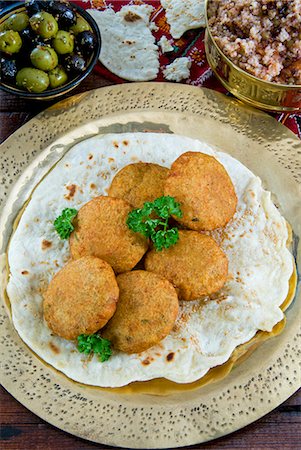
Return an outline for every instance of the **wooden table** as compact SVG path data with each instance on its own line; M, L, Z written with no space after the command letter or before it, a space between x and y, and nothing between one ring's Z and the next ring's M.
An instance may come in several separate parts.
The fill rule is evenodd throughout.
M1 435L3 442L1 449L6 450L68 450L105 449L110 447L91 443L70 435L48 424L30 412L1 388L0 395ZM254 423L237 432L204 445L194 445L191 449L250 449L259 450L263 449L274 450L284 450L288 449L301 450L301 390L271 413ZM19 98L0 91L0 138L1 142L17 129L39 112L50 106L54 102L37 102L19 99ZM105 86L113 83L96 74L92 74L74 91L70 95L94 88Z

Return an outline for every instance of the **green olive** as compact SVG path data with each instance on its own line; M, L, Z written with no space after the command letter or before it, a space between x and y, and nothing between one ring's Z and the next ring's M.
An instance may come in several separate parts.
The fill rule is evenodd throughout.
M50 87L52 88L56 88L66 83L68 79L68 76L65 70L61 66L57 66L57 67L50 71L48 74L50 82Z
M41 70L45 71L49 71L53 69L57 66L58 62L58 57L55 51L50 47L46 46L39 45L34 49L33 49L30 55L30 59L34 67Z
M53 47L58 54L65 54L72 53L72 52L74 48L74 36L70 33L66 31L60 30L59 30L55 38L53 39L52 44Z
M57 33L58 29L58 24L54 16L44 11L42 11L33 15L30 19L30 24L31 28L35 31L35 33L45 39L53 38Z
M19 52L20 49L22 45L22 41L20 36L18 32L12 30L8 30L0 33L0 51L5 52L3 53L11 54Z
M29 23L29 16L24 12L19 12L21 13L14 14L11 16L5 21L7 28L11 30L20 32L21 31L27 27Z
M29 91L35 93L40 93L46 90L49 85L49 78L47 73L37 69L29 67L25 67L18 71L16 77L16 85L21 88Z
M78 15L77 16L77 20L75 24L70 27L70 31L71 31L76 35L82 32L83 31L90 31L90 27L88 23L82 16Z
M0 26L0 32L6 31L8 29L7 26L6 22L8 21L5 21L1 23Z

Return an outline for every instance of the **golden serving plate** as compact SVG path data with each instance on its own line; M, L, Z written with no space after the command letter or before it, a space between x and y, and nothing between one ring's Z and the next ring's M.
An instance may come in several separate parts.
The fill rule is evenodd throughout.
M3 277L2 288L5 287L5 253L15 219L34 187L48 171L74 143L100 133L137 131L174 133L201 140L237 158L261 178L264 184L274 195L274 201L292 226L296 237L301 236L301 222L300 161L301 143L294 134L270 116L211 90L170 83L129 83L95 90L69 98L54 105L31 120L6 140L0 147L3 164L2 172L3 186L0 193L2 216L0 224L1 272ZM101 389L74 382L40 360L22 341L13 327L6 309L4 294L0 303L1 379L3 386L20 402L44 420L67 432L98 443L133 448L160 448L185 446L203 442L228 434L251 423L278 406L299 388L301 378L299 360L301 329L301 290L286 312L287 323L282 333L264 343L224 379L192 391L178 391L166 396L147 395L141 392L133 394ZM297 265L301 266L301 241L295 240L295 254Z
M282 112L286 112L301 111L301 85L289 85L274 83L262 80L246 72L233 63L222 51L216 43L211 33L208 23L208 5L211 0L206 0L206 22L205 45L206 56L209 64L214 73L226 89L239 99L252 106L269 111Z

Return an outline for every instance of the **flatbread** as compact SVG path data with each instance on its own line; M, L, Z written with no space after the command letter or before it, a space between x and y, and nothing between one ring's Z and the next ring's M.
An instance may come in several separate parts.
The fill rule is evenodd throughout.
M153 8L149 5L132 5L125 6L116 14L113 9L109 8L103 11L99 11L94 9L87 10L95 20L99 28L101 36L102 44L99 59L102 64L109 70L116 75L130 81L146 81L155 79L159 70L159 59L158 48L155 43L155 39L151 32L149 19Z
M178 39L188 30L206 26L205 25L205 0L161 0L161 6L165 9L166 13L166 17L167 21L170 26L170 32L173 38Z
M10 275L7 291L11 303L13 324L20 336L37 355L72 379L83 383L105 387L122 386L134 381L143 381L161 377L180 383L188 383L201 378L212 368L225 363L237 347L247 342L260 330L270 332L284 317L281 306L289 291L289 281L294 268L292 256L286 247L288 232L285 220L272 202L270 193L263 189L260 179L238 161L227 154L215 151L207 145L197 140L170 134L146 133L127 133L92 137L74 145L38 185L24 211L9 246L8 257ZM61 241L53 228L53 221L65 207L78 208L96 196L105 194L116 172L133 161L152 162L169 167L176 158L186 151L197 151L215 156L227 171L233 182L238 199L237 213L224 229L211 232L226 254L229 262L229 278L224 287L214 298L189 302L180 302L180 312L173 331L157 345L142 353L129 355L115 350L108 361L100 363L95 355L91 358L77 351L76 343L55 336L44 321L42 307L43 293L52 278L70 258L68 241Z

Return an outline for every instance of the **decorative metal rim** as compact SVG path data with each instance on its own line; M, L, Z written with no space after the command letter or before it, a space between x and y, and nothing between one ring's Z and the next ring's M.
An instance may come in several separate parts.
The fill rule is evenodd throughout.
M12 395L29 409L48 422L72 434L99 443L137 448L152 448L177 447L204 442L230 433L256 420L282 403L299 388L300 381L298 361L300 338L301 309L295 306L301 301L300 294L287 312L288 325L281 335L264 344L246 361L235 369L226 379L198 390L164 397L144 395L121 395L74 383L38 359L25 345L12 327L4 305L1 310L2 374L3 385ZM290 131L267 115L239 103L213 91L169 83L132 83L125 85L102 88L64 100L51 107L23 126L1 145L2 151L8 166L3 173L14 185L2 214L0 233L3 239L1 243L5 249L8 237L17 210L41 175L39 168L51 153L63 151L60 142L70 143L83 138L82 129L86 136L107 132L115 127L123 131L143 126L147 132L152 125L159 130L181 134L197 138L203 135L205 140L218 147L233 147L246 158L243 162L251 168L257 165L260 176L266 163L270 164L263 181L274 184L268 173L279 173L279 177L289 184L285 187L298 191L299 168L297 155L301 148L301 143ZM17 182L18 170L31 163ZM283 199L282 191L274 186L281 206ZM253 142L253 155L247 153ZM5 193L9 190L9 183L5 183ZM274 140L269 139L272 127ZM294 230L301 235L299 228Z

